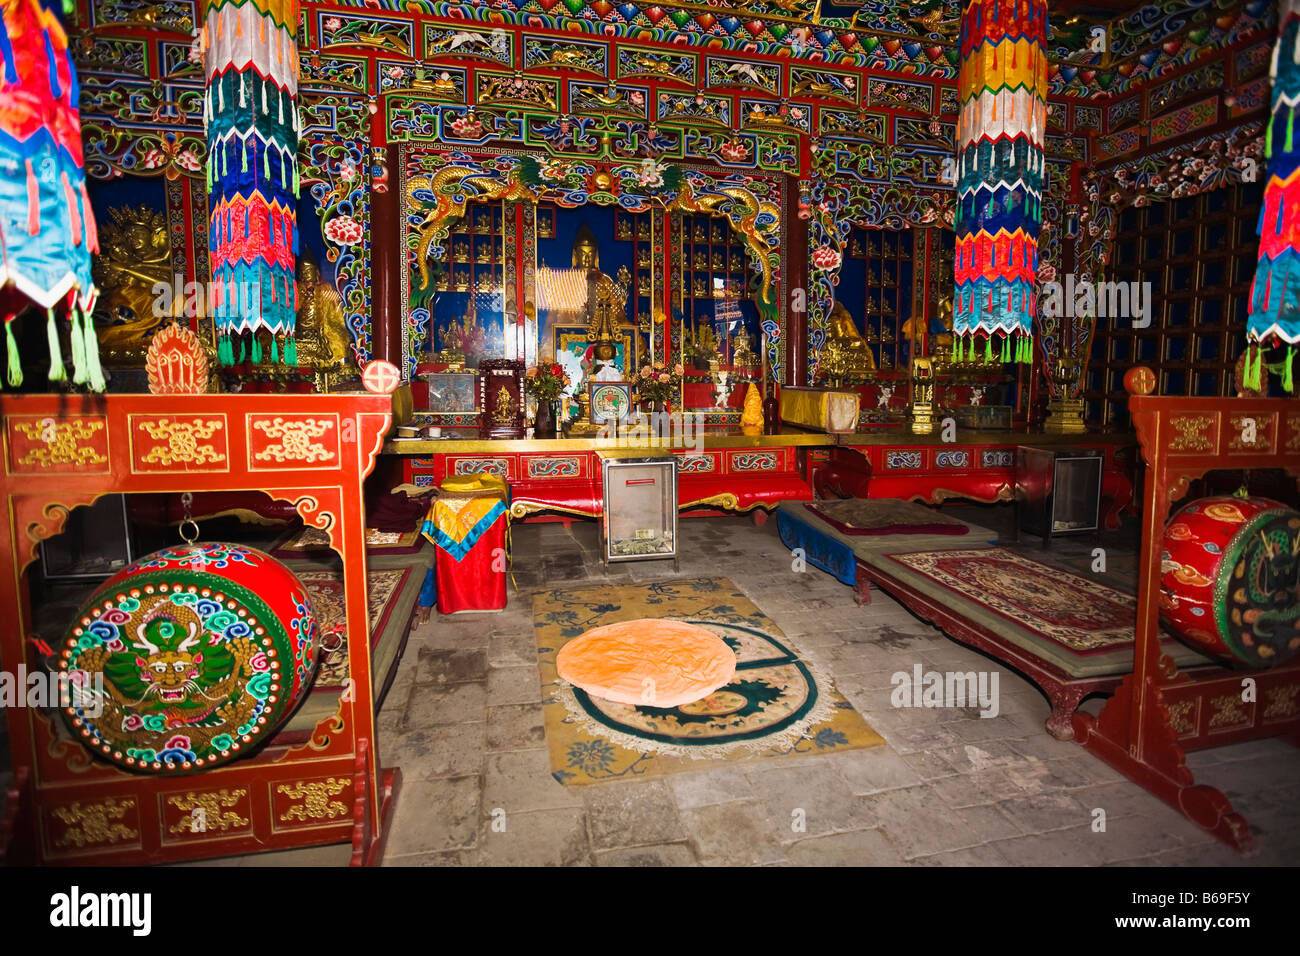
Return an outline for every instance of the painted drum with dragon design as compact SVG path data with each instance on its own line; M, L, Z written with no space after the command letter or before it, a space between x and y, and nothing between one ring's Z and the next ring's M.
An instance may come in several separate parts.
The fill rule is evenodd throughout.
M1165 622L1174 633L1203 652L1238 665L1269 667L1282 663L1300 651L1300 512L1267 498L1218 496L1201 499L1187 505L1169 520L1162 539L1160 608Z
M103 584L79 610L61 650L57 666L68 673L76 692L64 713L75 735L89 750L123 768L152 773L182 773L214 767L248 754L270 737L310 686L318 659L318 631L306 590L288 568L265 553L239 545L208 542L165 549L142 558Z

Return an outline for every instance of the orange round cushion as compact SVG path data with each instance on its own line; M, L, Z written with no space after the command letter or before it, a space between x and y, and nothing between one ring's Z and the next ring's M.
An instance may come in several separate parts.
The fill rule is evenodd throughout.
M557 656L557 671L560 677L594 697L620 703L668 708L702 699L729 683L735 672L736 656L723 640L702 627L672 620L642 619L595 628L563 645Z

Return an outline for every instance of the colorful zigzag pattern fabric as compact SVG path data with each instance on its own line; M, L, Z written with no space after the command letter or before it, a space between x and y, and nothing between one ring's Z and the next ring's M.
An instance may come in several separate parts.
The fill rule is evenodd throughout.
M66 380L59 330L55 322L56 309L65 312L72 322L73 381L102 391L104 383L98 360L98 345L90 315L98 295L91 273L91 254L99 251L94 214L86 191L78 105L79 87L65 32L56 15L37 0L0 0L0 315L4 320L8 359L8 382L15 387L23 382L12 322L32 304L46 311L50 352L50 380Z
M1260 238L1259 259L1251 291L1247 338L1253 346L1247 360L1245 383L1248 388L1260 388L1263 346L1286 344L1287 352L1282 381L1287 392L1293 391L1291 367L1294 347L1300 340L1300 139L1296 128L1300 104L1300 0L1281 0L1278 42L1274 50L1271 73L1273 82L1272 114L1265 140L1268 172L1258 230Z
M208 146L207 176L211 213L209 241L215 293L219 359L226 364L263 359L258 331L270 331L272 360L296 364L295 321L297 290L294 275L299 239L295 213L299 186L297 156L300 127L297 107L298 59L295 35L298 18L297 0L205 0L204 44L207 81L205 112Z
M999 336L1001 360L1030 362L1033 319L1037 306L1036 284L1044 170L1047 74L1047 9L1045 0L968 0L962 16L959 45L961 60L958 87L961 106L957 130L957 193L954 330L956 359L975 359L978 341L982 336L986 361L994 358L994 336Z

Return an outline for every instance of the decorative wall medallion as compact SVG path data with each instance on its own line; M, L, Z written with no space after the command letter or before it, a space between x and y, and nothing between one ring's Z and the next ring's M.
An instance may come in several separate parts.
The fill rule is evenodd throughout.
M335 467L338 460L339 429L337 415L314 417L265 416L248 415L250 470L265 470L269 468Z
M578 457L547 457L545 458L533 458L527 459L526 466L528 477L533 478L546 478L577 477L581 476L581 463Z
M502 458L460 458L454 460L453 475L458 476L467 476L481 473L485 473L504 478L510 478L510 460Z
M132 473L169 472L203 472L228 471L226 423L224 415L216 418L193 418L184 420L155 416L129 415Z
M1216 446L1217 433L1211 430L1217 420L1213 415L1172 415L1169 420L1177 434L1170 442L1168 447L1171 452L1204 452L1213 450Z
M341 800L333 799L344 792L351 782L345 778L331 778L322 781L310 782L299 782L293 785L281 784L276 787L276 794L287 797L294 802L277 815L279 821L317 822L335 820L348 814L348 804Z
M1300 683L1291 683L1265 689L1263 696L1263 710L1262 717L1263 721L1282 720L1294 716L1300 709L1298 702L1300 695Z
M1195 732L1195 709L1200 698L1194 697L1166 704L1171 726L1176 736L1181 737L1189 736Z
M890 470L914 470L923 468L923 452L916 451L892 450L886 453L886 468Z
M139 839L138 816L136 800L132 797L106 799L97 803L83 803L79 801L55 807L51 812L53 817L64 824L64 828L53 842L54 847L60 849L70 847L81 849L88 847L114 845ZM126 822L129 813L131 822Z
M1277 417L1274 413L1265 415L1231 415L1230 420L1228 450L1265 454L1272 453L1275 448L1275 436Z
M1242 705L1240 694L1228 694L1210 699L1211 714L1209 720L1209 730L1214 731L1224 731L1248 724L1250 720L1247 710Z
M175 817L175 821L167 824L167 833L171 835L191 834L202 835L249 829L250 820L231 809L242 805L245 812L249 812L247 805L248 790L242 789L223 789L216 791L199 792L189 791L183 795L175 794L167 796L164 811L166 817Z
M732 470L740 472L749 471L772 471L777 470L779 462L778 454L765 452L733 454L730 462Z
M7 417L11 473L66 473L71 472L104 473L108 471L108 438L104 417L72 418L56 419L52 417L16 416Z
M714 458L710 455L687 455L679 454L679 473L706 473L715 471Z

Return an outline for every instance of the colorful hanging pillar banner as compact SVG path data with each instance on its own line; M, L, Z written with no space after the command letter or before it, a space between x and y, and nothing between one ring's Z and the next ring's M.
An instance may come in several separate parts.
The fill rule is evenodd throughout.
M958 88L961 106L957 129L958 201L955 262L954 356L972 361L1014 354L1015 361L1031 362L1033 319L1037 306L1036 282L1044 166L1047 76L1047 8L1044 0L969 0L962 16L959 45L961 59Z
M0 318L4 319L9 385L22 385L22 370L12 323L32 305L45 312L50 353L50 380L66 381L58 316L70 319L75 382L102 392L104 382L98 359L98 343L90 316L98 293L91 275L91 255L99 251L94 214L86 191L78 105L79 87L65 32L56 15L37 0L0 0Z
M1247 332L1248 346L1245 387L1257 390L1262 386L1263 351L1265 347L1287 346L1282 385L1290 392L1292 360L1296 344L1300 341L1300 141L1297 137L1297 115L1300 108L1300 0L1280 0L1280 30L1272 61L1272 114L1265 140L1268 172L1258 230L1260 238L1258 264L1252 288Z
M295 37L298 20L297 0L206 0L203 33L207 87L204 110L208 144L207 177L210 201L209 243L220 361L226 364L263 359L259 332L271 333L271 358L296 364L295 321L297 290L294 276L299 237L296 221L296 201L299 189L297 159L300 125L297 108L298 56ZM252 333L251 352L234 338L241 333Z

